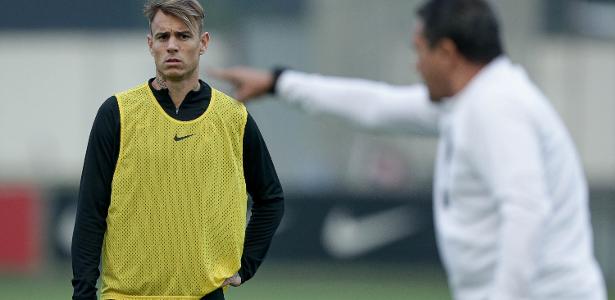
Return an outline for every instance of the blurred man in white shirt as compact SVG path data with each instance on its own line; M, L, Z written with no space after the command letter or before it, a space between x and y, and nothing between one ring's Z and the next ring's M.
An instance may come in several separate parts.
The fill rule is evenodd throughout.
M434 182L434 205L438 245L454 298L460 300L606 300L606 293L602 275L594 257L586 180L572 141L564 125L545 97L529 79L522 68L511 63L502 50L498 23L489 5L484 0L431 0L418 9L419 20L414 37L414 45L418 55L417 68L426 84L402 87L356 79L329 77L286 70L267 72L242 67L212 72L216 76L231 81L236 85L238 98L248 100L273 90L279 97L313 112L327 113L351 120L364 127L440 136Z

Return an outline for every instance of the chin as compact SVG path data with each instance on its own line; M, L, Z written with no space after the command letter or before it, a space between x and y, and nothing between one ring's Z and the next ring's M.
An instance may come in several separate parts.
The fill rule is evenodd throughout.
M172 71L168 71L162 73L165 79L168 80L173 81L177 81L183 78L184 76L183 72Z

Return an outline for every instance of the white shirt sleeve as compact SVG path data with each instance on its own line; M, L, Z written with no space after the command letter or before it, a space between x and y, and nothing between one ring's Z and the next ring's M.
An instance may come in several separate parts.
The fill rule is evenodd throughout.
M491 195L498 203L500 219L498 254L493 283L489 300L520 300L529 299L528 291L534 274L542 226L551 205L546 186L544 161L541 156L541 147L537 132L528 114L523 112L521 106L510 99L486 99L473 107L474 113L467 115L467 123L472 134L473 147L469 150L471 158L479 173L489 188Z
M307 111L313 113L322 113L342 118L352 122L366 129L380 130L390 132L408 132L423 135L437 135L439 112L436 105L430 102L426 88L422 85L402 86L393 86L388 84L365 80L323 76L314 74L308 74L289 70L283 72L277 82L277 94L287 102L295 104Z

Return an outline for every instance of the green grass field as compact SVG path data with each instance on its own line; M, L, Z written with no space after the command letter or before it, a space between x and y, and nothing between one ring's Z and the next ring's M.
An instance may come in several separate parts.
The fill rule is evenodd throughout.
M360 300L386 299L391 300L399 299L438 300L451 299L446 284L444 274L438 269L433 267L399 266L386 265L326 264L316 262L300 264L266 263L260 270L256 277L239 288L231 288L226 294L226 299L235 300L247 299L254 300L304 300L311 299ZM0 277L0 299L40 299L51 300L70 299L72 291L70 284L70 273L65 270L57 273L40 276L34 279L4 275Z
M260 269L255 278L238 288L230 288L226 294L226 298L232 300L248 299L255 300L263 299L272 300L335 299L346 300L389 299L414 299L431 300L450 299L442 273L432 268L424 267L406 270L395 266L331 264L317 263L294 264L272 263L266 262ZM70 284L70 273L65 267L63 271L31 278L18 277L5 275L0 277L0 299L42 299L49 300L70 299L72 291Z

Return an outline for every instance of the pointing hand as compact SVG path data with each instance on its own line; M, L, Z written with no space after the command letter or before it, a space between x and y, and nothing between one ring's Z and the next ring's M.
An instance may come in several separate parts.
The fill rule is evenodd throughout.
M234 67L226 69L217 69L209 70L208 72L212 77L230 82L236 88L236 98L242 102L247 102L264 95L270 90L274 83L273 75L269 72L246 67Z

